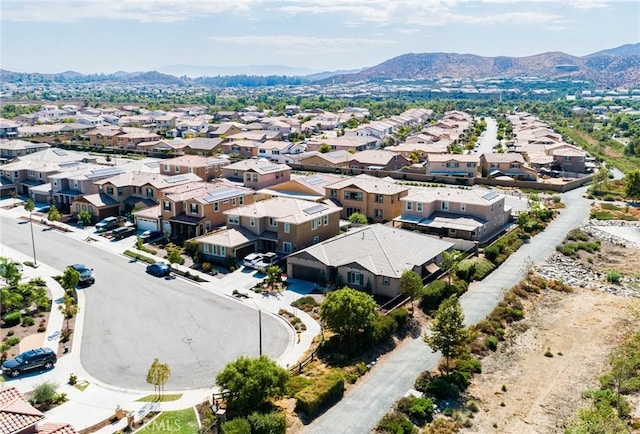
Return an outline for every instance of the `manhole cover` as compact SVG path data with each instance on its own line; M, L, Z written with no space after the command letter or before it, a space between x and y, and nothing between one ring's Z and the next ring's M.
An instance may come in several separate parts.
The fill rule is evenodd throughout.
M183 338L182 341L184 343L191 343L193 339L191 338Z

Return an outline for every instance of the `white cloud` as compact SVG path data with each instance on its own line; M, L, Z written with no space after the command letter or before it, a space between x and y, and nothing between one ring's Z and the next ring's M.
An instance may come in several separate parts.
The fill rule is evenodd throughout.
M166 23L181 21L192 18L212 15L224 12L248 11L251 5L259 0L215 0L211 1L197 0L46 0L2 0L2 20L25 22L76 22L88 19L98 18L103 19L122 19L136 21L143 23L159 22Z

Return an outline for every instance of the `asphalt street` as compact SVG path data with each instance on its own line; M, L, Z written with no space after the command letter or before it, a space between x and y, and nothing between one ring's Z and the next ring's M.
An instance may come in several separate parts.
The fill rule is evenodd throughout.
M440 358L439 353L434 353L426 346L421 338L406 340L381 363L376 365L369 374L359 381L355 388L339 402L305 427L304 432L311 434L336 433L361 434L370 433L382 417L392 409L393 404L412 388L415 380L422 371L434 369ZM474 282L461 298L461 303L467 324L475 323L486 317L497 304L503 293L521 279L523 271L523 264L530 260L537 264L548 257L571 229L585 222L588 217L590 202L581 196L586 192L586 186L561 195L566 206L544 232L537 235L510 257L502 266L480 282Z
M197 284L178 278L170 279L156 278L145 273L145 264L131 261L127 258L63 235L54 230L43 230L42 226L34 224L37 260L62 272L67 265L80 262L94 268L96 284L83 289L86 299L84 330L82 338L81 361L87 372L104 383L128 389L153 389L146 382L146 373L155 356L173 370L166 390L203 388L213 385L215 374L240 355L257 356L259 352L259 312L242 301L216 292L216 278L212 277L209 284ZM290 340L290 331L284 323L273 315L262 313L261 317L263 353L275 359L284 352ZM29 224L6 216L0 216L1 243L31 257L32 251Z

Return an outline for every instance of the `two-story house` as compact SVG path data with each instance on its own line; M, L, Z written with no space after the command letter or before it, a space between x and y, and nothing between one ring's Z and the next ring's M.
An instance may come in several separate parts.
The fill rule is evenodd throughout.
M335 183L325 186L325 196L342 207L341 217L347 220L352 213L361 213L373 222L383 222L390 221L402 214L402 206L401 199L408 194L409 188L395 183L391 178L379 178L364 174L345 178Z
M168 176L187 173L194 173L202 179L206 181L221 177L223 173L222 168L230 163L229 159L223 158L209 157L194 155L186 155L160 161L160 173Z
M257 145L258 151L258 157L262 158L266 158L274 162L285 164L292 162L294 157L305 152L306 144L300 142L296 143L285 141L280 141L268 140Z
M50 145L46 143L40 143L21 140L4 140L0 141L0 164L4 164L17 157L19 157L50 148Z
M228 228L196 239L201 253L207 258L213 260L222 260L227 257L244 258L247 254L258 251L272 251L288 254L333 237L339 233L340 208L331 205L290 198L277 197L258 202L226 211Z
M299 160L298 158L296 163L306 168L347 168L350 162L353 158L353 154L348 151L343 150L339 151L335 151L324 153L316 151L312 151L301 154Z
M395 171L407 166L411 165L411 161L401 154L394 153L386 150L367 150L365 151L357 152L353 155L353 159L349 163L350 168L358 169Z
M394 224L406 229L417 230L433 235L477 241L481 241L490 237L501 230L511 221L511 208L506 205L505 196L493 190L452 188L443 187L441 188L428 188L412 190L411 194L401 199L403 206L402 216L394 218Z
M479 161L479 157L475 154L428 154L424 165L426 174L437 176L446 176L472 178L477 176Z
M525 161L522 155L518 153L485 153L480 156L481 174L486 177L507 176L520 180L537 180L537 172L532 168L527 166Z
M287 181L290 179L291 169L288 165L274 163L265 159L246 159L228 165L223 167L223 177L233 181L243 182L245 187L256 189L256 190Z
M266 199L278 196L283 197L288 197L317 202L326 199L326 193L325 186L331 184L336 183L344 178L339 175L324 173L317 173L310 175L292 175L290 180L271 186L267 188L258 190L257 194L260 199Z
M119 175L125 172L123 168L115 166L105 166L93 164L81 164L72 169L54 174L49 177L51 185L51 198L52 202L62 213L70 213L73 201L85 195L90 195L98 193L99 189L95 182L114 176Z
M6 139L4 138L14 139L18 137L18 127L20 126L18 123L11 120L0 118L0 139Z

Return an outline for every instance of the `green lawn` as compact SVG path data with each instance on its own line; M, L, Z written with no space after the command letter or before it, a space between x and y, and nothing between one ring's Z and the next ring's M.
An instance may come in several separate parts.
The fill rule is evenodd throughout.
M183 410L162 412L162 414L152 421L148 423L137 432L145 434L165 434L170 431L173 434L192 434L197 433L199 428L194 408L188 408Z
M164 394L159 398L157 397L159 396L151 394L153 395L148 395L137 400L137 402L168 402L175 401L181 398L183 394Z

